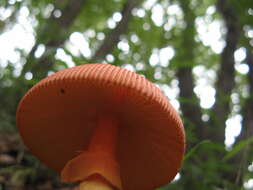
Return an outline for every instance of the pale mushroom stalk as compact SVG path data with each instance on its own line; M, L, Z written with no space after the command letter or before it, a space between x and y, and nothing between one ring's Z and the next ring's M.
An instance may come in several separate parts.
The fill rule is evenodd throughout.
M80 183L79 188L78 190L115 190L115 189L106 183L105 182L103 179L99 178L91 178L93 179L86 180Z

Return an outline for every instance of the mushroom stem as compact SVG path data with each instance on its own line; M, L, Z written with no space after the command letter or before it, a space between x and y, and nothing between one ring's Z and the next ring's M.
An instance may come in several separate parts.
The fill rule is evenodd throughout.
M118 123L116 119L107 115L101 115L98 120L98 124L95 130L91 140L88 148L88 152L94 152L92 153L100 152L104 152L109 155L114 161L115 159L115 155L117 140L118 127ZM115 190L112 186L105 178L100 175L94 175L89 177L80 183L79 188L79 190ZM93 161L96 162L96 160Z
M98 122L91 139L88 148L88 150L83 152L66 163L61 173L61 177L62 181L67 182L72 182L81 181L79 186L79 190L113 190L112 186L118 189L122 189L120 175L119 166L116 159L116 153L118 130L118 123L116 119L107 115L102 115L98 117Z
M79 188L78 190L115 190L112 186L108 184L109 183L105 181L101 176L97 175L95 176L93 176L86 180L80 183Z
M116 146L117 143L118 123L116 119L110 116L106 115L100 115L98 120L98 124L95 130L89 145L89 148L88 148L90 152L95 152L99 151L115 154Z

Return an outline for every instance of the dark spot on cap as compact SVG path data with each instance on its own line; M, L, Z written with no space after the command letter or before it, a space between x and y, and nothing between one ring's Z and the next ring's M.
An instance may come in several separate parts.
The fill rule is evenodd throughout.
M65 93L65 90L64 89L60 89L60 93L63 94Z

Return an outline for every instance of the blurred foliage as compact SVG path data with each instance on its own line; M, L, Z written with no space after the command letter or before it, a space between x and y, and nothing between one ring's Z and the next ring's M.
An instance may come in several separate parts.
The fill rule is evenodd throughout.
M224 143L216 143L215 136L209 137L209 131L208 120L218 116L213 112L213 108L204 108L200 103L201 95L197 94L196 87L205 79L211 88L216 88L215 83L221 62L221 51L216 51L200 37L200 29L197 21L202 20L205 28L216 22L220 25L219 33L221 37L219 41L226 46L226 23L217 9L215 1L179 0L149 0L142 1L131 10L131 15L128 19L128 27L119 34L119 39L110 53L106 55L103 61L112 64L132 69L160 86L169 87L169 92L163 89L165 94L174 102L180 102L179 111L184 121L188 147L180 177L176 178L172 183L158 189L160 190L203 189L208 190L235 189L248 189L247 182L253 178L252 167L252 150L248 148L252 145L252 134L248 132L248 138L237 138L233 146L228 148ZM15 115L18 103L27 90L48 74L67 68L72 64L79 65L88 63L92 60L96 60L93 56L102 44L111 42L108 36L122 20L116 18L115 14L123 16L122 9L132 0L83 0L77 14L68 26L61 17L71 18L75 12L70 12L67 8L75 1L67 0L42 0L38 1L26 0L0 0L0 38L11 31L16 26L24 27L26 32L33 35L34 39L30 48L23 48L25 44L9 49L11 55L16 52L18 59L14 60L0 51L0 134L7 137L0 139L0 189L8 189L8 185L17 185L27 189L26 184L36 190L35 186L46 183L51 179L50 188L72 187L60 183L56 174L45 167L24 148L13 148L13 140L7 140L17 133L15 121ZM252 50L253 40L253 5L252 0L219 0L228 3L232 10L238 17L241 34L237 48L244 48L242 53L246 54L245 48ZM229 118L239 114L242 118L242 133L246 130L243 123L245 116L243 110L251 96L249 77L253 71L248 64L248 72L240 72L236 70L235 78L236 84L232 93L222 97L230 102ZM180 97L177 73L186 68L190 69L195 87L191 90L197 98L191 97ZM196 126L195 120L182 112L183 103L188 103L192 106L196 106L200 109L203 126ZM78 46L72 39L74 33L82 36L83 48ZM216 134L225 133L226 123L221 123L222 128L212 126ZM41 45L46 48L41 55L35 55ZM236 65L246 65L246 58L235 62ZM202 136L198 136L201 130L207 131ZM21 19L22 15L26 14L25 18L28 24ZM162 56L162 51L167 48L171 48L172 53L167 49ZM18 139L14 144L23 144ZM18 33L13 39L20 38ZM27 30L27 25L31 27L31 31ZM226 14L232 14L228 10ZM247 162L246 159L243 155L247 155ZM30 74L31 78L26 77Z

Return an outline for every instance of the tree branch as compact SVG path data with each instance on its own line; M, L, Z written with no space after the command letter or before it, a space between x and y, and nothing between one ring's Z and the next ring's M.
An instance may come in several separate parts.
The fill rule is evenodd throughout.
M47 25L43 28L38 37L35 45L28 56L27 61L23 68L21 73L21 77L24 77L25 73L31 71L35 77L38 79L44 78L47 74L47 73L53 65L53 61L50 59L42 56L39 60L35 59L34 54L39 44L45 37L46 39L45 35L53 36L53 38L48 39L45 43L46 49L51 48L56 48L62 45L66 40L68 36L66 32L67 30L72 24L80 12L81 9L86 1L84 0L69 0L68 4L65 7L62 11L62 14L60 18L55 18L52 14L51 16L48 20ZM54 51L50 53L54 53ZM51 34L53 35L48 35Z
M127 0L121 12L122 16L122 17L121 21L117 24L116 28L109 33L106 37L102 44L99 48L95 53L91 60L93 61L91 62L96 62L100 61L104 59L106 55L113 51L114 48L119 41L120 39L120 35L124 34L127 31L128 25L132 15L131 14L132 10L137 6L140 1L141 0Z

